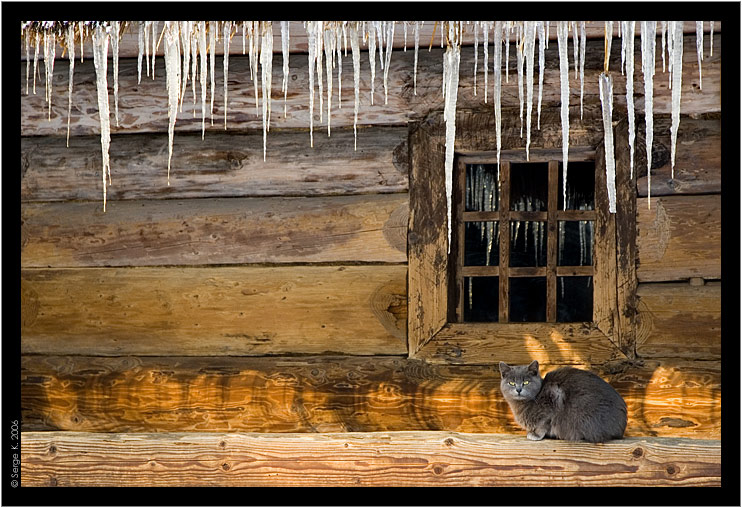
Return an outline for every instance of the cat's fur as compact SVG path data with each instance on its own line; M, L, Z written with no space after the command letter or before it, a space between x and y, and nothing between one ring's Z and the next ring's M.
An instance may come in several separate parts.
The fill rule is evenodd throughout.
M526 430L528 439L540 440L546 437L572 441L602 442L623 437L627 421L627 409L624 400L609 384L593 373L565 366L549 373L542 379L540 375L538 361L525 366L510 366L503 362L498 363L502 375L501 392L508 403L518 424Z

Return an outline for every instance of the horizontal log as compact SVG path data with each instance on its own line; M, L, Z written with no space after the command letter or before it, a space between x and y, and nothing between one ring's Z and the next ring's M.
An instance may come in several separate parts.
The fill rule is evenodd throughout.
M207 356L337 352L357 355L406 353L406 265L368 265L360 266L208 267L41 269L21 270L21 348L23 353L102 355L196 355Z
M524 435L499 391L500 375L493 363L485 365L447 365L389 356L357 357L310 356L298 357L102 357L25 355L21 357L22 431L49 430L112 432L358 432L428 430ZM721 391L719 362L696 362L683 359L650 359L641 365L607 363L594 366L594 370L613 385L626 400L629 418L626 436L720 438ZM562 365L553 360L542 364L544 373ZM526 363L539 356L524 360L509 356L504 358L510 363Z
M302 21L289 21L289 53L308 53L308 43L305 28ZM139 27L134 25L123 31L119 44L119 58L136 58L139 52L138 37ZM436 47L440 47L440 30L434 21L427 21L418 26L420 47L427 49L432 36ZM405 28L397 21L394 32L393 49L414 48L414 27L409 21L407 27L407 39L405 39ZM604 21L585 21L585 37L592 39L603 39L605 35ZM229 55L243 55L242 24L239 21L230 48ZM282 53L281 28L279 22L274 22L272 29L274 37L273 52L276 59ZM462 45L471 47L474 43L474 31L467 26L463 32ZM85 42L82 52L83 59L93 59L92 44ZM696 34L695 22L684 22L684 34ZM63 56L63 49L59 44L55 55L57 60L64 60L69 57ZM554 23L550 25L549 36L550 40L556 40L557 36ZM714 25L714 33L721 34L723 22L717 20ZM215 54L223 56L224 50L223 44L217 44ZM159 44L155 55L164 56L164 44ZM710 21L704 23L704 34L710 34ZM361 38L358 45L362 50L367 49L367 43ZM21 62L26 60L25 47L21 47ZM704 40L705 54L710 49L707 36ZM81 52L79 45L75 49L78 60ZM635 30L637 37L641 34L638 23ZM515 43L516 35L514 31L509 38ZM480 28L479 39L481 45L483 38ZM618 35L618 26L614 25L614 32ZM159 31L164 30L162 22L159 26ZM32 46L30 50L32 60L34 51ZM490 44L494 36L490 33ZM491 44L488 49L493 52ZM299 54L295 58L302 58Z
M414 78L414 52L396 52L386 73L388 96L384 91L384 72L376 72L372 105L370 67L367 51L361 57L358 123L362 125L404 125L444 106L441 92L442 50L438 47L430 51L420 51L415 85ZM159 72L154 80L144 79L138 84L136 59L125 59L119 63L119 124L112 122L112 133L166 132L168 128L167 91L164 72ZM68 67L60 64L54 68L51 112L40 87L26 95L26 64L20 63L21 136L65 136L67 131ZM721 39L715 34L714 45L717 50L703 61L703 90L698 89L698 69L694 36L684 37L683 93L681 99L681 111L685 114L719 112L721 108ZM283 79L282 65L273 65L272 128L310 128L309 75L305 59L293 58L290 62L289 82L284 115L281 111L283 95L278 85ZM262 129L262 117L255 105L255 88L251 80L247 56L234 56L229 60L229 78L227 128L233 130ZM71 136L98 134L99 128L95 75L92 60L76 65L72 101ZM457 107L492 110L492 93L488 89L488 103L484 102L483 79L478 77L476 95L474 87L474 52L462 51ZM600 107L598 76L604 69L604 44L602 40L587 41L583 101L584 105ZM337 86L333 90L331 124L334 128L354 125L353 65L350 57L342 61L342 74L346 79L342 101L337 97ZM561 102L559 63L556 44L546 49L541 108L558 108ZM200 99L194 104L192 92L188 92L175 127L176 133L202 131L202 116ZM217 57L215 78L217 85L214 104L214 125L207 119L209 134L224 129L223 63ZM665 74L658 71L654 84L653 113L666 114L671 113L671 94ZM517 79L503 80L501 96L502 106L519 108L520 103ZM614 109L626 110L625 79L614 72ZM321 118L319 102L315 100L314 127L317 138L326 131L328 102L325 97ZM644 113L644 103L641 71L635 71L635 99L636 113ZM580 107L580 78L570 71L570 105ZM613 44L611 58L612 69L620 69L620 44ZM516 60L513 55L509 61L509 76L516 76ZM520 123L519 117L503 117L503 123ZM635 62L641 62L639 45L636 45ZM532 125L535 132L537 123L533 117Z
M706 195L702 196L670 196L651 199L651 209L647 198L637 199L637 249L638 253L637 276L639 282L683 280L693 277L701 277L707 279L721 279L721 195Z
M654 134L652 150L651 196L683 194L721 193L721 115L712 114L693 117L682 115L678 128L674 174L673 178L672 173L670 128L672 119L666 115L657 115L654 119ZM645 198L648 194L647 183L645 127L643 118L639 118L637 124L635 147L635 163L634 170L637 175L637 195Z
M638 300L637 355L642 358L671 358L693 360L721 360L721 282L712 282L701 286L693 286L687 283L651 284L639 284L637 292Z
M546 440L534 443L521 436L481 435L424 432L289 435L216 433L158 434L25 433L21 438L22 486L391 486L721 486L721 441L634 438L594 445Z
M107 188L107 200L139 199L266 196L300 196L342 194L405 192L408 188L407 127L378 127L359 131L355 151L353 131L337 128L329 139L323 132L315 136L314 147L310 149L308 132L270 132L267 142L266 161L262 156L262 134L210 132L204 141L196 133L180 133L174 138L169 187L167 183L168 138L166 134L146 135L112 135L110 149L112 185ZM102 201L101 157L100 140L97 136L71 137L69 149L64 138L55 137L21 138L21 201L87 200Z
M228 199L128 201L110 203L104 214L99 203L34 203L21 205L21 267L135 266L326 262L378 262L403 263L407 261L406 248L408 201L406 194L302 198L236 198Z

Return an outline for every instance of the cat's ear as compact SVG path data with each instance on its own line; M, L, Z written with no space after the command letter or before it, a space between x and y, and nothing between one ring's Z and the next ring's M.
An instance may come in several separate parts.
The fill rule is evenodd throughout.
M502 362L499 362L499 369L502 376L506 375L510 372L511 368L509 365L504 362L500 361Z
M532 374L533 375L537 375L539 370L539 366L538 361L534 360L528 366L528 372Z

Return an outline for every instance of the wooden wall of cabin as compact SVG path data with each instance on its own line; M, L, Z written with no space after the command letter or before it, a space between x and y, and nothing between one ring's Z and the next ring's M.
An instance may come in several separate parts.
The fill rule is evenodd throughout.
M309 147L306 55L292 55L289 93L284 117L280 67L274 64L273 109L265 162L262 157L261 118L255 114L254 95L245 56L230 57L229 112L225 131L222 88L217 86L213 125L201 140L200 105L192 106L187 95L176 126L170 187L167 183L167 112L163 60L158 60L156 78L136 82L136 58L120 60L120 127L113 127L107 212L102 213L101 160L92 58L76 63L71 136L66 148L67 66L56 65L50 121L37 80L37 95L25 95L25 61L21 66L21 179L22 402L23 430L133 432L220 431L303 432L413 430L520 433L498 391L499 375L491 365L433 364L407 358L407 302L408 140L410 125L440 108L441 50L421 50L415 95L412 82L413 51L394 51L386 105L378 67L374 106L369 106L370 84L362 78L357 147L354 151L351 60L343 59L343 109L333 109L331 137L325 121L315 121L314 148ZM669 91L659 71L655 97L655 147L651 207L646 206L646 169L637 161L638 328L635 360L592 365L622 393L631 411L628 435L720 438L720 330L720 106L721 34L717 21L713 56L703 59L703 91L684 86L675 180L669 181ZM492 108L473 92L473 52L462 50L459 109ZM558 106L558 63L555 43L548 49L543 107ZM597 79L603 57L586 62L585 104L599 104ZM683 83L698 82L694 35L686 35ZM513 78L503 91L504 105L518 105ZM616 82L616 109L625 108L624 88ZM637 160L641 160L643 123L638 122ZM613 44L612 68L617 70L621 45ZM602 39L589 40L588 55L602 48Z

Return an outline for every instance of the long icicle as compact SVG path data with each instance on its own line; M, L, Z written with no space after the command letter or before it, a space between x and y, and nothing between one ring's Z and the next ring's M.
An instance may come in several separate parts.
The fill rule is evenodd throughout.
M68 27L66 44L67 44L69 60L70 63L69 68L68 101L68 114L67 131L66 146L69 147L70 129L71 112L72 98L75 54L74 39L74 31L75 27L72 22Z
M601 99L604 135L605 161L606 183L609 200L609 213L616 213L616 190L615 167L615 159L613 138L612 117L613 86L611 76L603 71L599 77L600 101Z
M208 72L206 28L206 21L200 21L198 27L199 32L198 37L200 60L200 76L202 115L202 140L204 139L205 135L206 102L207 96L207 78Z
M46 81L45 96L48 107L48 118L50 121L51 111L51 102L53 83L53 70L55 61L56 43L56 35L50 30L44 32L44 60Z
M110 117L108 97L107 74L107 59L109 40L109 35L105 26L99 25L93 29L93 43L94 65L96 72L97 95L99 114L102 157L103 208L104 213L106 210L107 190L106 185L106 176L108 173L110 179L110 161L109 157L110 137Z
M284 119L287 115L287 96L288 82L289 68L290 46L290 38L289 21L281 21L282 52L283 64L283 73L282 90L284 94Z
M558 45L560 64L561 115L562 131L563 174L563 199L566 208L566 195L567 183L568 161L569 137L569 79L568 56L568 22L564 21L558 21L557 26Z
M229 56L231 37L232 25L231 21L226 21L224 25L223 32L223 76L224 98L224 129L227 130L228 97L228 74Z
M111 36L111 48L113 55L114 88L114 98L115 112L116 126L119 127L119 118L118 107L119 99L119 84L118 80L119 68L119 51L120 29L120 21L113 21L113 32Z
M166 82L168 94L168 118L169 122L168 131L168 162L167 183L170 187L170 174L174 133L174 129L177 117L181 82L181 71L179 25L177 21L167 21L164 28L165 46Z
M703 49L703 37L704 39L703 21L696 21L696 40L697 54L699 74L699 90L702 90L702 71ZM682 46L682 35L678 39L676 35L676 40L680 41L680 45ZM682 48L680 51L682 52Z
M454 153L456 109L459 75L460 53L460 42L456 22L449 21L448 44L443 61L445 92L444 98L445 102L444 109L444 115L446 127L445 178L448 218L448 251L450 254L451 238L452 191L453 181L453 163Z
M209 21L209 48L210 70L210 78L211 76L210 85L211 92L210 103L210 115L211 125L213 126L214 122L213 113L215 93L215 54L216 42L218 38L218 28L219 26L217 21Z
M537 112L537 129L540 129L540 118L542 99L545 59L545 41L546 37L545 30L545 26L543 21L539 21L537 26L538 30L539 48L539 86Z
M653 80L655 61L656 21L641 21L642 70L644 77L645 105L645 127L647 167L648 208L651 208L651 177L652 155L653 129Z
M501 71L502 63L502 51L503 21L495 21L493 45L494 45L493 70L493 84L494 106L495 116L497 160L498 174L498 186L499 184L500 153L501 149L501 97L502 75Z
M672 79L673 83L672 92L672 113L671 136L671 178L674 179L674 170L678 129L680 120L681 89L682 83L683 33L683 21L670 21L670 28L674 33L674 40L672 56Z
M264 21L261 28L263 32L261 37L260 60L262 75L262 103L263 125L263 148L264 162L266 159L267 133L270 127L271 96L272 80L273 37L272 30L272 22L268 21Z
M526 118L527 133L526 150L526 160L529 161L529 150L531 138L531 120L533 105L533 93L534 83L533 70L534 60L535 40L536 32L535 21L525 21L524 46L526 69L526 82L527 102L526 107L527 111Z
M322 22L308 21L306 23L306 30L308 45L308 62L309 84L309 103L310 147L313 147L313 131L314 109L314 71L317 51L316 42L316 34L315 23L320 23Z
M628 138L630 150L630 178L633 178L635 131L635 111L633 93L634 95L634 55L635 21L623 21L623 37L625 41L625 47L626 59L625 64L626 86L626 99L628 115Z
M359 22L353 22L350 26L350 37L354 75L354 121L353 125L354 137L354 152L357 148L357 123L359 107L359 91L360 69L360 54L358 38L359 34ZM417 34L417 23L416 25L416 36Z

